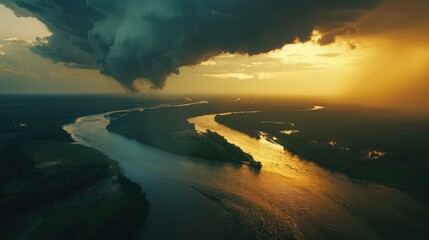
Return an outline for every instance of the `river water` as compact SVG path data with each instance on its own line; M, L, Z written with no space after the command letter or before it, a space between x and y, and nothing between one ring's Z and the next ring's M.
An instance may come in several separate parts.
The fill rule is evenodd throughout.
M245 166L194 159L189 157L170 154L106 130L109 120L105 118L106 113L78 118L73 124L64 126L65 130L70 133L75 142L99 150L122 165L125 175L142 186L146 192L150 205L150 213L141 233L141 239L386 239L417 239L421 236L427 236L429 223L429 209L402 192L379 185L350 179L343 175L331 172L303 160L286 151L282 147L264 136L259 141L214 121L215 115L208 115L189 119L195 126L198 131L210 130L218 133L263 164L262 171L257 171ZM243 112L238 114L252 114Z

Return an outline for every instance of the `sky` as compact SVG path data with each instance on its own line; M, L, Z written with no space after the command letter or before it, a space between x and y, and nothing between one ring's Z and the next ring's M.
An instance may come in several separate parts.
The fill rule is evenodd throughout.
M16 5L13 0L0 0L0 93L115 93L168 94L230 94L238 96L248 94L290 96L329 96L348 102L382 106L391 106L417 110L428 110L429 106L429 14L429 1L423 0L365 0L329 1L325 4L318 1L308 1L307 5L297 4L293 1L218 1L201 0L197 6L191 1L148 0L144 1L127 0L123 2L90 0L88 6L77 1L51 1L52 8L42 5L47 11L39 11L42 0L19 1L29 3L25 9ZM71 21L69 16L79 17Z

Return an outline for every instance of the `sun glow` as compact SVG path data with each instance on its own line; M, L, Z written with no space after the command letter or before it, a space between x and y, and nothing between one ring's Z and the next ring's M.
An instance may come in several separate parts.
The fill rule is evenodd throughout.
M260 94L295 96L299 95L314 96L338 96L349 92L351 87L355 85L353 77L358 68L356 62L362 61L368 49L362 44L358 42L352 42L346 39L339 39L333 44L322 46L317 43L321 35L315 31L312 38L309 42L286 45L281 49L264 54L253 56L224 54L206 61L195 67L181 69L181 74L177 76L172 76L163 92L167 93L180 91L184 93L197 92L211 93Z

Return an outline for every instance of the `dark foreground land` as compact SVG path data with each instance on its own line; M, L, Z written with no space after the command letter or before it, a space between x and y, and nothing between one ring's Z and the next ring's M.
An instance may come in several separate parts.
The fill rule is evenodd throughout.
M129 239L140 229L148 211L148 204L141 187L124 177L118 164L96 150L73 144L71 139L62 128L62 125L73 122L76 117L114 110L124 109L157 103L142 99L132 99L115 97L87 96L0 96L0 108L1 114L0 123L0 239Z
M429 203L429 179L428 175L429 167L429 115L413 115L395 110L373 109L363 107L327 105L325 109L317 111L294 111L300 109L311 108L312 104L306 107L278 105L271 104L269 108L260 107L261 112L253 114L238 114L215 117L218 122L256 138L260 138L260 132L267 133L270 139L282 145L287 150L306 160L314 162L328 169L344 173L353 178L382 183L407 192L422 202Z

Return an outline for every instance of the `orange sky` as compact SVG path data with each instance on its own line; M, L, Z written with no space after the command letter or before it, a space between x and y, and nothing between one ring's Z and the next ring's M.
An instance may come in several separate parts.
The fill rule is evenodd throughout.
M143 93L168 94L172 93L195 94L229 94L242 95L247 94L297 96L332 96L348 102L385 106L397 106L412 109L429 109L429 43L428 39L429 35L429 1L419 0L402 1L396 0L386 0L381 7L357 23L358 32L340 37L334 44L323 46L318 45L317 41L320 37L316 31L311 42L286 45L283 49L257 56L242 56L222 55L194 67L181 68L181 74L170 78L163 90L152 90L140 81L136 83ZM119 84L95 71L68 68L37 56L27 50L32 42L16 40L33 40L38 36L45 36L50 33L41 23L34 19L24 19L13 16L12 12L0 5L0 70L0 88L2 93L26 92L124 92Z

